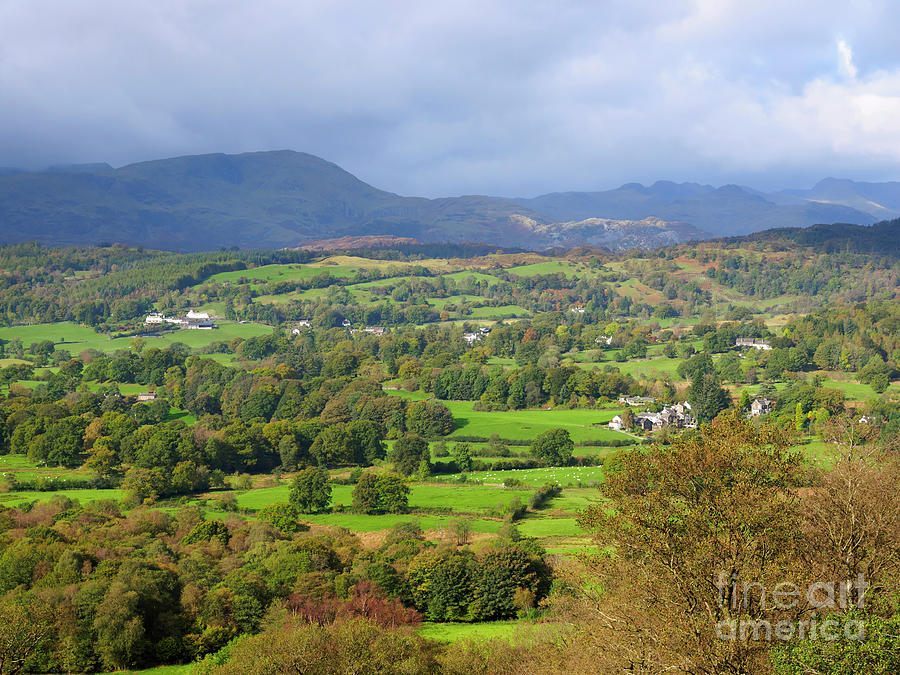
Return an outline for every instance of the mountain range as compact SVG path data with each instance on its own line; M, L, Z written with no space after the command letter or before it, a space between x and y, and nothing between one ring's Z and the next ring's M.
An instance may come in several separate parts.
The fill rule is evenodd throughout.
M635 247L647 248L715 236L741 235L760 230L839 222L864 225L900 215L900 183L865 183L827 178L809 190L786 190L767 194L736 185L718 186L661 181L647 187L633 182L609 191L552 193L532 198L513 199L475 195L433 199L406 197L372 187L334 164L312 155L287 150L234 155L216 154L178 157L128 165L117 169L105 164L55 166L43 171L0 170L0 241L7 243L33 240L54 245L118 242L168 250L206 250L223 246L252 248L296 246L306 241L340 237L391 235L426 242L478 242L535 249L590 244L617 250Z

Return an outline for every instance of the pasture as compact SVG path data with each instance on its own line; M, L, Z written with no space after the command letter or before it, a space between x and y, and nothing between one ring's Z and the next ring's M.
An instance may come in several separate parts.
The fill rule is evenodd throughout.
M472 308L465 316L465 318L482 319L522 318L532 316L529 311L517 305L503 305L499 306L489 306Z
M595 276L597 272L584 263L580 263L562 260L549 261L530 264L510 268L506 271L511 274L524 277L551 274L563 274L568 277L572 277Z
M448 440L463 436L474 436L489 437L495 433L504 438L527 441L533 440L539 433L556 428L563 428L568 430L576 444L586 441L605 440L628 440L629 436L600 425L605 425L622 410L612 409L597 410L587 409L565 409L559 408L548 410L538 409L488 412L473 410L473 401L442 401L451 411L457 425L453 432L449 435Z
M499 471L473 471L466 474L468 481L492 485L502 485L505 481L512 480L520 481L524 485L536 488L550 482L555 482L564 488L568 486L578 487L579 482L585 486L593 482L602 482L604 475L602 467L544 467L546 468L505 470ZM459 478L459 474L449 476L447 480L455 480Z
M237 284L246 279L248 283L266 283L274 281L300 281L319 276L326 272L330 276L337 278L349 278L357 273L358 267L337 265L331 266L292 264L273 264L253 268L219 273L211 276L203 283Z
M443 642L452 642L463 639L492 639L497 638L512 639L515 633L525 631L533 625L514 620L501 621L474 623L445 623L425 622L418 628L417 632L424 637Z
M515 497L525 502L533 491L528 489L509 489L493 486L484 486L460 484L433 484L423 483L411 485L409 500L410 509L429 509L449 507L456 513L476 513L483 514L501 507L507 506ZM257 510L274 503L286 503L289 498L289 484L251 490L237 495L238 507ZM349 506L352 502L353 485L332 485L332 506L339 504Z
M123 499L126 495L125 491L120 489L69 489L71 490L41 491L27 491L0 493L0 505L7 506L14 506L33 501L44 501L60 495L78 501L83 505L95 501L107 499L117 501Z
M130 348L135 336L115 338L94 332L92 329L69 322L59 322L50 324L35 324L7 327L0 327L0 339L8 342L15 339L21 340L23 347L28 348L31 344L51 339L57 348L76 354L87 349L95 349L102 352L111 353L117 350ZM230 341L237 337L245 339L271 333L273 328L267 325L251 323L222 322L216 330L177 330L161 333L157 336L141 336L145 346L163 348L175 343L181 343L193 349L203 348L217 341Z

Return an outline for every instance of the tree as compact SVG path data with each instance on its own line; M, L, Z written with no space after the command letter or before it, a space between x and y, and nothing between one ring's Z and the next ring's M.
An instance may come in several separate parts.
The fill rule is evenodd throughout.
M624 411L620 415L622 421L622 425L625 429L630 430L634 428L635 424L635 416L633 412L630 407L626 407Z
M523 547L517 544L512 544L487 553L480 557L472 574L473 578L474 601L471 610L474 616L480 620L498 619L515 617L519 610L516 600L517 591L524 588L531 592L532 602L541 598L549 589L552 575L550 570L540 557L529 554Z
M406 476L410 476L418 470L422 461L430 463L430 455L428 443L420 435L413 433L407 433L402 436L395 443L390 456L396 470Z
M325 428L317 435L310 449L310 455L320 467L332 467L354 463L355 455L353 444L353 439L342 424L336 424Z
M688 400L692 407L692 412L700 422L708 422L715 418L720 412L730 406L730 399L727 392L722 388L715 373L699 372L694 376L688 391Z
M571 458L574 448L574 444L568 431L560 427L543 432L536 437L531 446L532 453L553 466L565 466Z
M0 673L5 675L21 672L29 659L46 650L52 643L54 624L54 617L52 607L30 596L10 595L0 600Z
M768 648L764 641L740 640L724 642L717 637L716 627L739 617L754 620L772 618L759 602L746 605L731 589L757 584L773 589L796 564L799 510L796 494L789 488L801 485L803 465L800 455L790 451L790 436L766 424L757 429L736 410L668 446L656 446L622 455L619 471L608 475L601 489L607 503L589 507L579 518L580 525L595 533L596 540L618 551L619 555L598 557L591 562L591 573L605 589L598 609L607 620L592 624L596 639L604 644L612 663L632 655L660 670L667 668L684 672L759 672Z
M794 425L797 431L802 433L805 427L806 422L807 418L804 412L802 403L798 401L795 406Z
M389 473L376 474L372 473L366 473L360 478L353 491L353 508L359 512L372 514L377 513L399 513L405 511L408 507L408 501L409 487L405 479L400 475Z
M310 467L300 472L294 479L291 485L289 502L299 513L314 513L326 510L330 504L332 488L329 479L329 473L320 467Z
M449 434L453 429L454 422L452 414L447 406L439 402L431 401L418 401L411 404L407 412L406 426L409 431L419 434L427 438L442 436Z
M384 427L379 423L368 420L356 420L346 425L346 431L350 435L354 450L354 462L361 465L370 465L376 460L385 459L385 445L383 441L386 433Z
M842 675L846 673L896 673L900 671L900 612L886 619L876 616L855 613L847 615L826 617L837 625L831 633L842 638L837 640L807 639L786 641L781 648L773 650L773 672L777 675L806 675L811 672L820 675ZM850 622L861 622L865 640L843 639L845 635L856 635L860 625Z
M67 417L50 424L45 432L40 438L40 444L42 448L39 452L49 464L68 467L74 467L79 465L83 448L83 436L86 426L85 420L79 417Z
M472 467L472 446L468 443L456 443L451 450L450 454L456 464L459 471L469 471Z

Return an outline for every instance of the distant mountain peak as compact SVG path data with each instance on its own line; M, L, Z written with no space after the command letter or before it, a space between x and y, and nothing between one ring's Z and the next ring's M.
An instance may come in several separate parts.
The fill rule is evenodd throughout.
M634 244L651 246L707 236L741 234L770 228L841 222L864 224L900 212L900 183L857 183L829 177L810 190L767 194L735 185L714 186L659 180L648 187L634 182L609 191L552 193L529 199L508 199L479 195L430 199L402 196L368 185L336 164L311 154L286 149L235 154L213 153L134 163L115 169L106 164L71 165L40 172L0 173L0 241L36 240L50 244L83 244L112 241L170 250L197 250L228 246L281 248L301 241L355 237L400 237L426 242L482 242L500 245L537 248L561 242L573 245L590 241L612 248Z

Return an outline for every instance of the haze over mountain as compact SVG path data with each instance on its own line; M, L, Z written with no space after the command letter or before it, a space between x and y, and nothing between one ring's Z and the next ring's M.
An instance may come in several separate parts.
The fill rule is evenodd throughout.
M647 187L634 183L604 192L553 193L525 200L474 195L433 199L401 196L372 187L330 162L305 153L278 151L228 155L220 154L189 156L138 163L115 169L106 164L56 166L41 172L0 172L0 240L7 242L35 240L48 244L88 244L118 242L170 250L200 250L233 245L244 248L296 246L304 241L344 236L391 235L426 241L471 241L539 249L551 246L598 245L614 250L633 247L651 247L713 236L744 234L776 227L802 227L818 223L868 224L900 213L900 183L858 183L829 179L808 190L787 190L770 195L734 185L719 187L661 181Z

